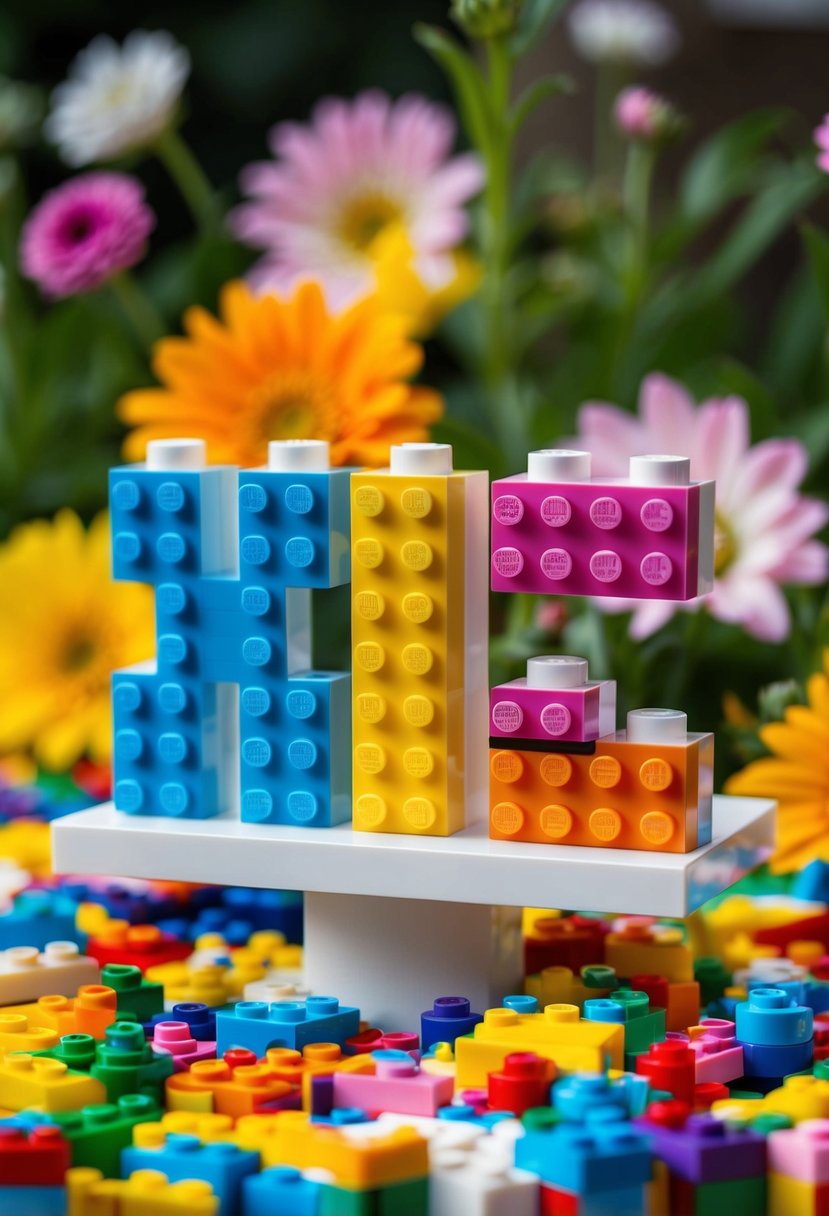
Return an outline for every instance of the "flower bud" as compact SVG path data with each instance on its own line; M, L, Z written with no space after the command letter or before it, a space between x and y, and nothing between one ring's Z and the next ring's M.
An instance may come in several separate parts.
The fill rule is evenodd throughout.
M617 97L614 107L615 122L622 135L633 141L655 144L664 143L677 135L684 125L681 116L668 101L645 87L633 86L623 90Z
M451 13L452 18L469 37L476 39L488 39L511 33L516 27L522 0L452 0Z

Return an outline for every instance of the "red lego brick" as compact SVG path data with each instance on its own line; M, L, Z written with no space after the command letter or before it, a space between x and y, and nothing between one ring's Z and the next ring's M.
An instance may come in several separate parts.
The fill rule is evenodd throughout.
M714 1102L728 1099L730 1095L728 1086L720 1082L711 1081L695 1085L694 1098L694 1108L698 1111L709 1110Z
M502 1070L488 1073L488 1104L492 1110L509 1111L520 1117L527 1109L549 1105L550 1099L550 1086L556 1075L556 1069L554 1063L531 1052L509 1054L506 1058Z
M90 937L87 946L87 954L96 960L101 967L113 963L137 966L144 972L150 967L186 959L192 952L192 947L187 941L181 941L172 935L163 933L154 925L129 926L125 921L111 921L97 937Z
M540 1201L539 1216L579 1216L579 1195L553 1187L546 1186L542 1184L540 1188Z
M28 1132L21 1128L6 1126L0 1127L0 1186L63 1186L66 1172L70 1165L70 1146L57 1126L43 1125L34 1127Z
M524 939L524 961L525 975L533 974L551 966L567 966L576 974L584 966L604 962L604 940L609 931L609 926L601 921L576 915L564 918L543 918L535 922L533 933Z
M636 1072L649 1078L652 1088L667 1091L681 1101L693 1107L695 1096L695 1077L696 1057L692 1049L681 1040L667 1040L650 1044L648 1052L638 1056L636 1060Z
M760 929L753 934L754 941L758 944L778 946L784 953L786 948L792 941L819 941L825 949L829 950L829 913L823 913L816 916L807 917L782 925Z

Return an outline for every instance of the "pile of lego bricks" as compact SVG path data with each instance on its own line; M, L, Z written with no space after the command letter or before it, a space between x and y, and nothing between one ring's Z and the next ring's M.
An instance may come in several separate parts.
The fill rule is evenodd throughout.
M505 996L500 1007L476 1012L463 997L425 994L419 1026L376 1028L356 1008L302 988L301 900L287 893L134 885L33 882L0 918L0 1215L94 1216L413 1216L798 1216L829 1211L829 869L818 865L800 879L792 895L732 895L681 926L632 917L610 920L527 908L524 914L525 991Z

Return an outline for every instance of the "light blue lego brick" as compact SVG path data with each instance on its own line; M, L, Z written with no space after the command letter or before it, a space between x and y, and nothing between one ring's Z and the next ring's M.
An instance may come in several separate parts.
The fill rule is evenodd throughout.
M351 677L346 674L305 671L271 687L266 679L242 689L240 701L242 820L327 828L350 818L351 770L351 734L338 725L349 721L351 702Z
M343 1047L347 1039L359 1032L359 1009L340 1005L336 998L327 996L309 996L306 1001L272 1003L243 1001L218 1010L216 1016L217 1056L221 1057L228 1049L242 1047L252 1051L261 1059L270 1047L285 1047L298 1050L311 1043L334 1042Z
M611 1111L619 1111L619 1117L631 1117L642 1112L646 1104L649 1087L647 1079L628 1074L613 1080L602 1074L582 1074L574 1073L560 1078L552 1086L552 1105L567 1122L582 1122L596 1111L601 1109L603 1116L612 1117Z
M66 1192L64 1187L0 1186L0 1216L66 1216Z
M299 1170L285 1166L277 1166L265 1170L255 1176L246 1179L243 1186L242 1216L267 1216L271 1213L280 1216L318 1216L322 1187L319 1182L306 1179Z
M738 1002L735 1009L736 1037L739 1042L765 1046L786 1046L805 1043L812 1039L813 1032L813 1014L811 1009L792 1001L788 993L775 986L767 986L750 990L747 1001Z
M76 929L76 905L59 891L33 889L21 893L14 898L11 909L0 915L0 949L21 945L33 946L41 950L51 941L74 941L83 949L86 944L87 936Z
M584 1123L562 1123L545 1130L528 1130L515 1144L515 1166L538 1174L544 1183L583 1195L635 1188L649 1181L652 1174L652 1158L650 1138L626 1121L595 1117Z
M123 1150L121 1156L121 1171L124 1178L136 1170L151 1169L163 1173L172 1183L193 1178L209 1182L219 1199L219 1216L236 1216L241 1207L244 1179L259 1173L260 1157L258 1152L243 1150L232 1144L219 1142L202 1144L196 1136L170 1134L163 1146L157 1148L129 1147Z

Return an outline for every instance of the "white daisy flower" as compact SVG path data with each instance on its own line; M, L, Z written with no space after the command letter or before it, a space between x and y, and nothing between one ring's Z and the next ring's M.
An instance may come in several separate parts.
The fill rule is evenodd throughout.
M581 0L571 10L568 17L568 26L571 39L576 49L583 58L596 63L616 63L644 67L654 67L665 63L675 55L680 40L678 29L672 16L664 9L650 0Z
M114 159L152 142L169 126L190 69L190 55L166 31L150 32L138 30L129 34L121 47L108 36L98 36L77 56L70 69L68 79L53 92L51 111L45 123L46 134L58 147L62 159L73 167Z

